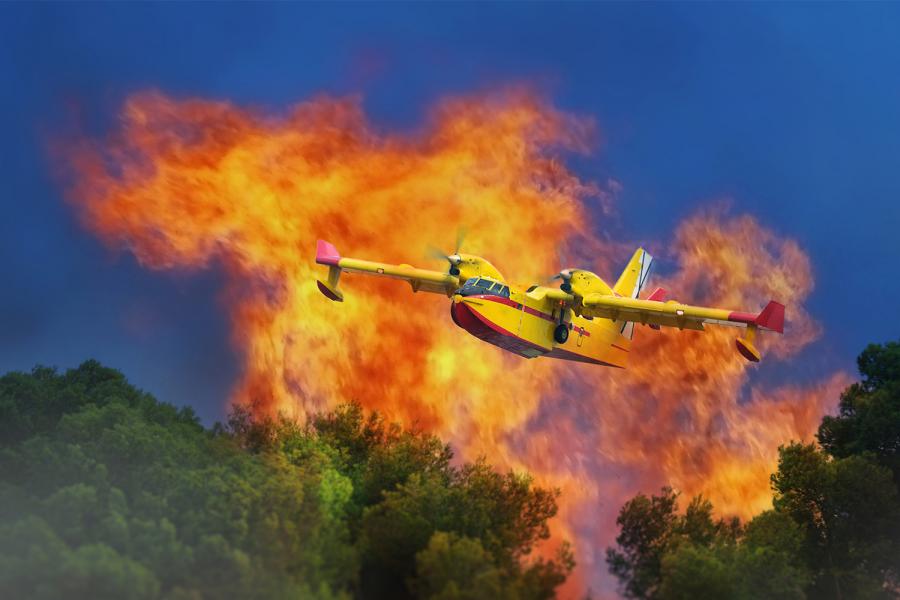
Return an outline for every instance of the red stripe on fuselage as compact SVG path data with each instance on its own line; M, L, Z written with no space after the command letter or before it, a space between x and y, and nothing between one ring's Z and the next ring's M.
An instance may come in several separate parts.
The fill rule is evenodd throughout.
M728 316L728 320L731 321L744 323L751 324L755 324L757 316L753 314L741 312L731 312Z
M542 312L522 304L513 301L505 297L492 295L475 295L469 297L495 302L512 307L516 310L523 310L527 313L552 322L555 321L554 316Z
M570 325L570 329L571 329L577 333L586 337L590 337L591 333L587 331L584 327L575 326L571 324Z
M524 310L525 313L538 317L551 322L557 322L552 314L547 314L527 306L515 302L502 296L486 295L476 295L470 297L473 298L495 302L508 306L516 310ZM569 323L569 328L577 333L586 337L590 337L591 333L582 327Z

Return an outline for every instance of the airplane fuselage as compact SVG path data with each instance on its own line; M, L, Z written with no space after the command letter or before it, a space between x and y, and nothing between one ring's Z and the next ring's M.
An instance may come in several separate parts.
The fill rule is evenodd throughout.
M452 296L451 316L456 324L478 338L513 353L529 358L541 356L616 367L625 367L632 340L623 335L623 328L631 325L600 318L588 319L575 315L556 301L513 288L505 288L503 292L473 293L472 288L467 295L464 288ZM567 339L561 343L555 333L560 324L568 330Z

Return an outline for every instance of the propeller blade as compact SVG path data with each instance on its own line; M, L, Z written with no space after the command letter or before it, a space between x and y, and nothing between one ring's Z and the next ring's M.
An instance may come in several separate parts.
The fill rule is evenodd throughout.
M567 254L565 250L565 247L562 243L557 246L556 250L558 263L561 269L566 269L569 263Z
M446 252L435 246L432 245L427 247L427 257L430 258L442 260L447 260L448 256L449 256Z
M468 228L461 225L457 228L456 243L455 249L453 253L454 255L459 254L464 241L466 237L468 232Z

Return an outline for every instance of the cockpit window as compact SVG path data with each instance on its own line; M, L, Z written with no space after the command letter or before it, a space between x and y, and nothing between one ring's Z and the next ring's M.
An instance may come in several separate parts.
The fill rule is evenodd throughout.
M509 298L510 292L509 287L499 282L484 278L474 277L468 279L460 290L461 295L472 295L476 294L489 295L494 295Z

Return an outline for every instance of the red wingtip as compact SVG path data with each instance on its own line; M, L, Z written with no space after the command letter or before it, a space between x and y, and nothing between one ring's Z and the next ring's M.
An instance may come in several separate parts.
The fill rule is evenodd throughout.
M668 292L663 288L659 287L646 299L649 301L654 301L661 302L665 301Z
M320 264L337 266L340 259L341 258L335 246L323 240L318 240L317 245L316 262Z
M783 333L785 313L785 306L775 301L770 301L755 319L756 325L779 333Z

